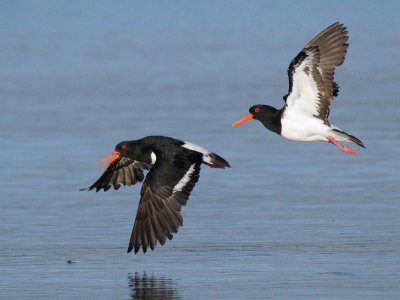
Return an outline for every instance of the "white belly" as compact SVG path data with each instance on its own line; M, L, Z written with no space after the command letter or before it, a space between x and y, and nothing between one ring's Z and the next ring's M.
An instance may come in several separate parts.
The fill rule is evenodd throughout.
M294 114L287 111L281 121L282 123L282 128L281 135L288 139L300 141L327 141L327 137L330 127L323 123L323 121L317 118L301 114Z

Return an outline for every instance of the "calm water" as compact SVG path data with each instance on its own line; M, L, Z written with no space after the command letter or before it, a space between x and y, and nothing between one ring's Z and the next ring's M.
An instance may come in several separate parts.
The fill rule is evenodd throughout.
M348 2L339 4L283 2L279 4L260 2L162 2L152 5L128 2L37 1L29 3L2 1L0 5L0 153L2 157L0 219L0 299L139 299L157 297L166 299L398 299L400 292L400 136L398 92L400 59L398 2ZM101 193L77 191L92 183L102 173L97 161L112 150L118 141L139 138L151 134L160 134L181 138L204 146L226 158L233 167L227 171L203 168L200 179L183 211L185 223L173 240L147 254L127 255L126 251L139 198L140 186ZM298 143L285 140L267 131L258 123L252 122L233 129L229 124L245 114L250 105L264 102L280 107L287 88L286 69L291 59L317 33L337 20L344 22L350 30L350 46L345 64L335 72L341 89L331 111L332 123L359 137L368 147L355 159L324 143Z

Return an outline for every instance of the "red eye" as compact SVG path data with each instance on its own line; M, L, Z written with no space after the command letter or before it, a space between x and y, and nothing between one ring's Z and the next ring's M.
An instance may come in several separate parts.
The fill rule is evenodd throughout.
M256 109L254 110L256 113L260 112L260 108L256 107L258 108L254 108Z
M121 147L124 151L127 147L125 144L121 146Z

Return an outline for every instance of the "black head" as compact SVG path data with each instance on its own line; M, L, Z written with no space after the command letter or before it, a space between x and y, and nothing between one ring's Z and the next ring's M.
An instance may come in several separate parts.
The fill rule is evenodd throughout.
M114 151L113 151L108 155L99 161L100 164L106 162L107 160L111 160L103 167L106 169L116 161L117 161L122 157L128 157L132 156L133 149L133 145L134 141L125 141L118 144L117 144Z
M249 108L249 113L253 115L253 119L260 120L261 120L264 118L262 117L266 117L270 114L271 110L272 107L265 105L253 105L253 106Z
M129 152L132 152L133 146L131 141L125 141L118 143L115 148L115 151L119 153L120 156L125 157L129 157Z
M249 110L249 114L244 117L240 119L231 125L234 127L248 121L248 120L253 119L260 120L260 121L267 117L267 116L273 108L269 106L265 105L253 105Z
M281 111L274 108L270 106L258 104L259 105L253 105L249 110L249 114L232 124L233 128L234 127L248 121L249 120L254 119L258 120L267 128L279 134L281 130L281 124L280 120L281 116Z

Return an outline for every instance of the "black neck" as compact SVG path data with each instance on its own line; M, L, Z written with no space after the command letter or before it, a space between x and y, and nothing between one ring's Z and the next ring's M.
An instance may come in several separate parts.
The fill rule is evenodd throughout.
M266 106L255 118L259 120L266 128L280 135L281 135L282 127L281 120L282 114L284 109L279 110L275 108L270 106Z

